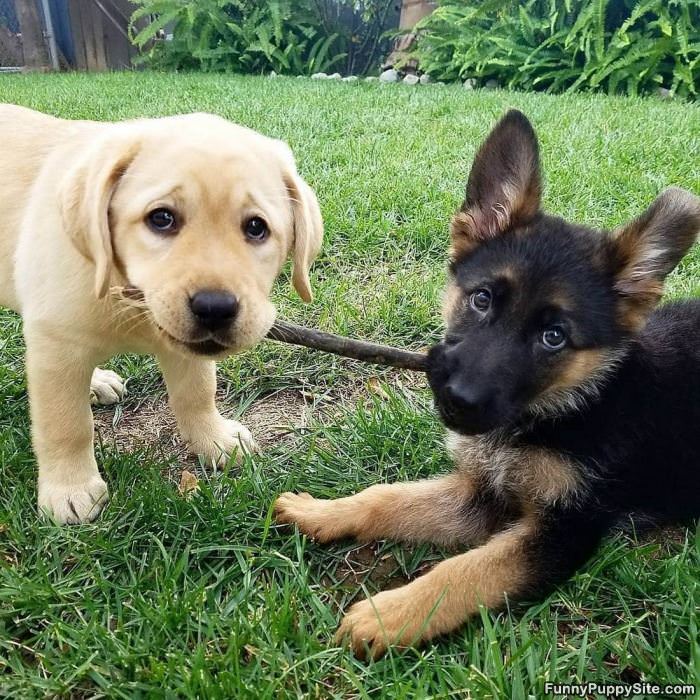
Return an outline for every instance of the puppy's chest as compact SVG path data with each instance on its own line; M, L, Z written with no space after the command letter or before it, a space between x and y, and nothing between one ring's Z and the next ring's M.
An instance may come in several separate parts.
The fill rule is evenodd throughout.
M447 446L457 468L473 477L476 483L485 484L504 496L539 504L547 504L574 498L584 490L584 483L579 469L560 454L538 447L519 446L511 444L498 435L490 435L470 437L448 432Z

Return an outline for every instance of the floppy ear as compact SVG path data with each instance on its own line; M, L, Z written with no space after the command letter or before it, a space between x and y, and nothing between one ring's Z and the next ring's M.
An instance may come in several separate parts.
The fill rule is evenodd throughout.
M287 174L286 182L292 206L294 231L292 284L299 295L305 302L311 302L313 297L309 277L310 269L320 250L323 237L323 223L318 201L313 191L301 177L294 171Z
M95 265L95 295L101 299L108 291L113 259L109 211L110 203L121 178L137 154L139 146L133 137L111 136L94 141L65 175L59 186L61 211L65 230L80 253Z
M665 277L671 272L693 244L700 230L700 198L680 188L673 187L663 191L641 216L612 233L615 246L616 280L615 286L632 317L641 314L653 307L662 295Z
M453 257L459 257L468 253L481 242L498 235L514 227L528 223L539 211L541 195L541 181L537 137L530 123L522 113L511 109L496 125L476 154L466 189L466 197L460 211L453 217L451 229Z

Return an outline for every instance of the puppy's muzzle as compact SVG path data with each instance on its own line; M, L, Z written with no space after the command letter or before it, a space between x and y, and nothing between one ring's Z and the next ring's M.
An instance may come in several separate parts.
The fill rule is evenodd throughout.
M442 420L448 428L465 435L472 435L487 432L497 426L502 416L497 408L496 393L494 389L494 382L487 377L480 377L478 371L469 371L463 367L457 356L456 350L442 343L431 349L428 355L428 380L434 395L435 404Z
M239 301L234 295L226 291L216 290L202 290L195 293L190 299L190 308L199 328L211 332L228 330L237 317L239 309Z

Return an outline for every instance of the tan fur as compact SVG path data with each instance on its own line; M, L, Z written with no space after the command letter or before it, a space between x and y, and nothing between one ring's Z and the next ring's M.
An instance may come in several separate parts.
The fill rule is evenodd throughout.
M213 360L193 355L186 344L202 340L189 307L189 298L198 291L214 289L229 292L239 299L240 309L234 328L225 335L223 355L249 348L264 336L276 316L268 295L287 257L293 256L295 289L307 301L311 296L308 272L321 244L322 224L315 195L299 176L287 145L212 115L200 114L116 123L61 120L20 107L4 105L0 107L0 132L8 136L0 155L0 302L23 315L34 446L39 466L39 505L59 522L80 522L95 517L106 497L106 486L99 474L93 453L90 396L115 400L123 389L119 380L94 367L120 351L155 352L161 364L180 429L194 451L218 461L237 450L254 447L251 436L241 424L223 418L214 404L215 370ZM143 219L155 207L168 207L177 211L184 225L176 236L160 236L149 230ZM272 234L260 245L248 243L243 234L244 222L253 215L264 217ZM120 290L133 286L143 291L143 303L125 300Z
M538 211L540 194L538 181L533 180L526 183L526 175L535 164L528 163L523 166L522 183L510 183L506 181L499 183L500 191L499 201L490 202L486 210L483 203L478 203L456 212L451 221L451 245L449 253L451 259L456 260L468 254L487 239L495 237L516 226L525 226Z
M508 597L520 593L528 581L528 571L523 551L535 532L535 518L528 518L495 535L485 544L468 552L443 561L429 572L403 587L382 592L352 606L343 619L336 636L337 643L348 639L355 654L364 658L367 649L373 658L383 655L389 645L414 645L457 628L469 617L477 613L481 604L487 607L501 607Z
M322 543L349 537L364 541L387 539L416 542L430 542L446 546L468 543L481 540L483 535L480 522L473 520L462 509L474 492L472 477L466 473L457 472L444 477L416 482L374 485L352 496L333 500L316 499L307 494L284 493L275 501L276 522L296 524L302 532Z
M568 357L557 369L556 375L546 391L554 391L576 387L580 385L597 372L600 367L607 361L607 355L604 349L595 349L573 350Z
M642 214L613 233L620 265L616 275L616 288L622 297L618 312L631 330L637 330L644 322L646 316L659 300L663 292L665 278L695 240L700 221L700 199L693 194L676 187L671 187L662 192Z
M442 312L443 319L446 324L450 323L452 318L456 315L467 301L464 294L457 283L452 279L450 279L443 295Z
M481 237L477 235L477 225L472 213L464 211L459 211L453 215L451 222L450 229L451 242L449 252L449 256L451 260L457 260L467 255L475 249L482 241Z
M632 334L638 333L645 326L651 311L655 306L654 302L640 304L638 299L623 299L618 300L617 307L617 317L621 326ZM660 290L654 289L650 286L648 289L649 295L659 298L661 294Z
M457 468L468 474L474 479L485 479L495 487L519 494L521 503L543 505L578 497L584 487L579 471L562 455L540 448L520 448L501 442L496 434L468 437L449 431L446 445Z

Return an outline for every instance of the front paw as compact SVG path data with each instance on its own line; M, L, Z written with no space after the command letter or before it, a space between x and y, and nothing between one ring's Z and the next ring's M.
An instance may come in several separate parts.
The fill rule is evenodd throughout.
M382 592L369 599L354 604L344 617L335 636L335 641L338 645L347 641L356 657L363 659L367 657L377 659L387 651L388 647L394 645L404 647L418 644L428 636L427 622L423 618L420 603L411 595L410 584L397 589Z
M335 501L313 498L309 493L296 493L287 492L280 495L274 505L274 512L276 521L281 524L295 524L302 533L319 542L324 543L350 536L349 518L344 516L337 506Z
M211 430L190 438L188 442L189 448L192 453L202 456L208 461L214 462L218 466L224 466L232 455L236 461L241 461L244 455L258 452L257 445L249 430L242 424L234 420L219 418Z
M46 515L58 524L76 524L90 522L97 517L108 501L108 491L106 483L96 474L86 480L71 484L40 478L38 488L38 504L40 511Z
M110 370L105 370L98 367L94 371L91 379L90 390L90 400L92 405L111 405L122 400L126 393L125 382L119 375Z

